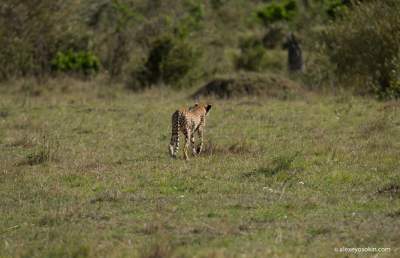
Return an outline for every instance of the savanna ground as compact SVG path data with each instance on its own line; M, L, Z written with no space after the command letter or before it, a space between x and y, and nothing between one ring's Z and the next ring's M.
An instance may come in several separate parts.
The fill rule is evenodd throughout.
M400 230L400 102L381 102L362 97L313 95L285 100L266 98L208 99L213 105L207 123L205 152L199 157L184 162L182 155L176 160L169 158L167 150L170 134L170 116L178 106L192 104L189 91L151 90L136 94L121 90L112 90L86 83L66 84L47 90L24 89L22 94L9 87L0 93L0 257L274 257L344 257L352 254L334 252L335 247L387 247L391 252L362 254L392 257L399 256Z

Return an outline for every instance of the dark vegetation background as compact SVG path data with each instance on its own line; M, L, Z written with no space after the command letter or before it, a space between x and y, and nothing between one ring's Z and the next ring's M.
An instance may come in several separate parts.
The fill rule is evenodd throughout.
M362 1L340 0L296 0L271 1L265 0L209 0L205 1L185 0L98 0L3 0L0 4L0 81L5 81L25 77L42 79L70 76L81 79L90 80L100 74L107 79L110 87L116 82L123 83L129 89L138 90L152 86L180 88L200 85L220 75L232 74L239 71L270 72L296 80L310 89L335 88L349 88L363 94L374 94L382 98L398 97L400 93L400 45L400 2L395 0L380 1L366 0ZM292 75L287 72L287 54L284 45L288 32L293 32L302 47L305 65L303 73Z

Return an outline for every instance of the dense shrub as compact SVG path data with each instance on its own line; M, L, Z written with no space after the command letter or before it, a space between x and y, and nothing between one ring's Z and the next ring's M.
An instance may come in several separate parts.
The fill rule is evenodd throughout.
M326 13L329 17L334 18L339 14L347 10L347 5L351 4L350 3L350 0L325 0L325 11Z
M172 36L164 36L154 41L147 58L143 66L133 72L131 80L129 83L128 88L137 89L148 87L152 85L158 85L165 84L175 86L180 86L179 82L186 78L191 71L195 68L201 55L200 51L185 40Z
M202 27L202 22L204 18L205 13L204 6L203 4L193 1L187 1L185 5L186 14L182 17L173 29L176 36L182 39L185 39L192 35L194 32L199 31Z
M96 45L96 48L104 68L107 71L111 78L118 78L123 74L125 66L130 61L132 49L134 48L135 30L137 22L143 19L142 15L136 11L134 2L130 1L125 1L105 0L101 1L95 0L89 0L86 4L87 14L86 23L89 28L93 30L93 38Z
M64 52L58 52L55 57L52 61L52 70L60 72L69 72L81 74L88 75L98 72L100 67L100 62L96 55L90 52L86 51L80 51L76 52L71 50Z
M8 0L2 0L0 4L0 81L10 77L25 76L40 76L44 75L50 71L50 63L55 54L60 46L69 42L74 39L69 38L65 43L65 36L74 27L72 21L66 22L66 19L71 12L76 7L75 3L59 0L22 0L18 1Z
M361 4L352 7L352 10L346 11L342 18L337 20L327 29L322 38L325 45L326 54L330 57L330 59L336 66L336 74L342 79L349 82L360 90L369 92L373 91L383 97L400 97L399 79L400 69L400 2L396 0L388 0L386 1L374 1Z
M277 25L273 25L266 29L267 30L264 36L263 37L262 41L265 48L272 49L277 47L281 47L287 34L287 26Z
M217 10L218 9L219 9L224 6L224 3L225 5L227 1L230 1L228 0L211 0L210 2L213 9Z
M198 1L189 1L187 2L186 3L186 8L188 13L187 17L190 17L190 20L192 20L192 23L195 28L199 26L199 24L203 19L205 15L205 8L203 4Z
M257 16L265 26L269 26L271 24L275 22L283 21L287 21L291 20L295 16L297 8L297 4L295 0L286 0L281 3L277 3L275 2L267 4L257 11Z
M248 37L241 40L239 46L241 51L239 56L236 57L235 64L236 68L251 71L258 71L262 69L264 62L265 54L265 50L262 42L258 38L254 37Z

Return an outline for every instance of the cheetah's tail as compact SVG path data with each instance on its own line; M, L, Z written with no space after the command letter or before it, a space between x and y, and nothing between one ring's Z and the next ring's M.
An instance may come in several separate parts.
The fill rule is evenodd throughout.
M180 113L181 112L177 111L173 114L172 119L172 128L171 139L169 147L169 151L171 156L176 158L176 154L179 148L179 134L180 126L179 122L180 118Z

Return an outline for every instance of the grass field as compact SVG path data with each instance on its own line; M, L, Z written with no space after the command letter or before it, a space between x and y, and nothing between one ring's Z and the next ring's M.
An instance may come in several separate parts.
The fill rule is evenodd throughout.
M81 85L60 87L64 92L56 90L25 94L2 90L0 97L0 257L284 257L342 257L354 254L335 252L334 247L363 247L390 248L390 252L362 254L366 256L400 257L400 102L380 102L367 98L315 95L289 100L246 98L223 100L211 99L213 106L207 121L205 153L185 162L180 149L180 159L172 160L167 153L170 134L170 116L178 106L192 104L187 92L152 90L137 94L119 90L114 91L82 83Z

